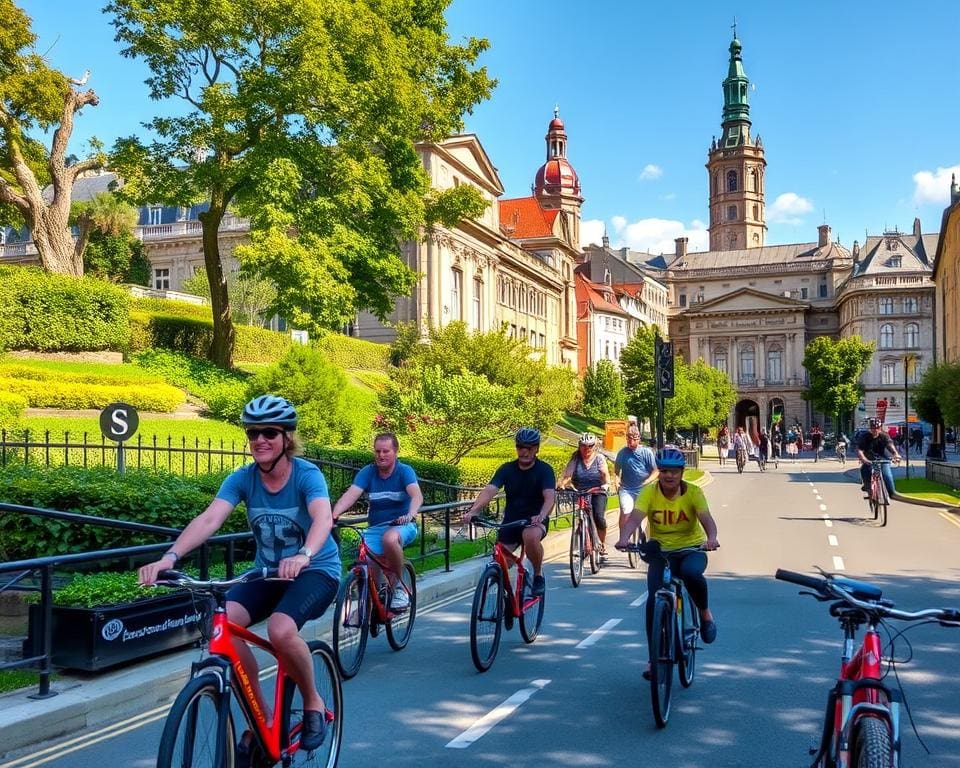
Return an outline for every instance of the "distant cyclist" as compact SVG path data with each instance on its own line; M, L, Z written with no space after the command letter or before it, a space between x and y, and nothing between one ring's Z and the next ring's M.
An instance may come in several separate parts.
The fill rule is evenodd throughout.
M708 586L704 574L707 564L706 551L689 551L671 554L672 551L698 546L701 550L714 550L718 548L717 527L701 489L684 481L682 477L685 465L685 456L679 449L667 446L657 452L656 461L659 472L657 482L648 484L638 497L635 509L621 530L617 547L622 548L629 544L630 538L645 519L647 525L646 534L648 538L660 542L662 550L669 558L672 572L681 578L700 613L702 638L705 643L711 643L716 639L717 629L708 601ZM647 580L646 629L649 650L656 591L663 585L663 562L653 561L648 564ZM649 678L649 666L643 677Z
M601 489L593 494L591 499L593 516L600 543L600 555L606 556L605 544L607 525L606 521L607 491L610 481L609 471L606 458L599 450L597 436L589 431L579 436L578 447L567 464L557 487L562 488L572 485L580 493L596 488Z
M555 474L550 465L537 458L541 440L540 432L532 428L522 428L515 434L516 460L501 465L488 483L481 491L463 518L464 522L468 522L495 497L501 488L505 490L506 504L502 523L524 520L530 523L523 527L505 529L498 531L498 540L515 550L523 541L526 555L534 569L532 593L541 597L545 591L545 580L542 574L543 548L541 543L547 532L550 513L554 505L556 483Z
M889 457L898 464L901 458L891 437L882 431L880 419L872 418L868 422L868 433L859 438L856 445L857 455L861 462L860 471L863 492L869 495L872 470L871 462L884 460ZM891 496L895 493L895 488L892 470L889 463L885 462L880 466L883 479L888 491Z
M618 478L620 511L619 528L623 527L634 508L637 497L644 485L655 481L659 475L653 450L641 444L641 438L638 426L630 426L626 434L626 445L615 455L614 474Z
M736 456L742 453L744 464L746 461L753 449L753 445L749 436L742 427L737 427L736 431L733 438L733 446Z
M814 452L814 459L816 463L819 459L819 457L823 442L824 434L818 422L814 422L811 428L809 435L811 441L811 445Z

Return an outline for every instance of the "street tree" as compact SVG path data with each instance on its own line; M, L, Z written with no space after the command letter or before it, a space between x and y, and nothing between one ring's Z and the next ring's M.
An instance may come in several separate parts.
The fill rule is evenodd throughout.
M226 277L231 306L235 308L238 322L253 325L262 325L272 314L267 310L276 300L278 292L274 286L267 280L238 271L228 271ZM194 275L182 282L183 291L210 300L210 284L204 268L200 268Z
M34 48L37 38L31 29L30 18L10 0L0 0L0 118L0 213L5 223L29 228L43 268L50 272L79 276L83 274L82 245L74 240L69 225L72 191L76 179L85 172L103 167L106 158L97 142L93 140L89 156L79 160L67 154L76 114L86 106L96 106L100 101L92 89L82 90L90 73L74 80L52 67ZM52 132L49 150L37 135Z
M91 237L94 233L110 236L116 236L132 233L138 221L139 213L135 207L114 192L102 192L85 201L73 202L71 208L71 223L75 224L79 232L76 242L76 248L82 260Z
M697 393L697 407L691 425L714 427L725 421L737 401L737 391L726 373L711 366L701 358L692 364L684 367L684 377L694 383Z
M835 417L837 426L842 424L842 419L854 411L863 395L864 389L860 379L870 362L875 346L873 342L865 342L858 336L852 336L837 340L822 336L811 341L806 347L803 365L808 374L809 388L802 393L802 397L813 404L819 412Z
M927 368L921 379L911 390L911 401L918 416L923 420L931 423L960 424L960 363L942 363Z
M479 192L432 193L415 147L417 141L436 141L462 130L464 113L490 94L494 83L475 62L488 43L472 38L459 45L448 44L444 11L450 0L427 3L384 3L377 0L257 0L112 0L107 6L126 56L143 59L152 72L146 82L153 100L181 99L185 114L154 118L148 125L153 139L126 138L115 145L114 164L123 171L128 191L140 200L174 204L207 203L199 218L214 321L211 359L221 365L232 363L234 333L226 276L217 233L228 210L251 218L251 243L237 252L244 269L270 280L279 290L275 308L297 326L337 328L364 308L383 318L414 283L415 275L402 259L401 243L420 237L431 222L454 223L478 210Z
M611 360L600 360L588 367L583 380L583 414L597 421L623 418L626 412L624 389L620 372Z
M623 349L620 356L620 366L623 377L627 411L652 424L656 424L657 398L655 377L654 342L658 327L654 325L640 328Z

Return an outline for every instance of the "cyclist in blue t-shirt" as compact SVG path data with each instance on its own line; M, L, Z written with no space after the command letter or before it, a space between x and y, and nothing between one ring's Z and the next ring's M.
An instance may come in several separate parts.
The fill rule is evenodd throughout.
M181 558L211 537L223 524L240 502L245 502L247 518L256 543L256 566L277 568L280 580L259 580L235 586L227 594L227 615L230 621L245 627L267 618L267 635L303 695L304 716L300 747L309 752L322 744L326 732L325 705L316 688L311 653L298 632L306 621L321 616L336 596L341 569L338 547L330 535L333 523L326 480L317 466L294 455L301 450L295 434L298 418L295 408L282 397L265 395L254 398L245 406L242 417L254 461L230 473L207 509L192 520L160 559L139 569L140 584L153 584L162 570L174 568ZM257 663L248 645L238 638L234 644L252 681L258 681ZM262 691L256 690L257 699L263 701Z
M626 432L626 446L620 449L615 458L614 473L619 480L619 497L620 511L619 526L621 530L634 509L637 496L644 485L655 481L659 474L653 449L642 445L639 428L635 425L631 425Z
M368 518L369 526L364 535L366 544L374 553L384 556L392 572L386 574L393 593L390 608L397 611L409 608L409 596L405 590L392 590L398 575L403 572L404 548L413 542L418 534L416 517L423 500L415 472L409 465L396 461L399 445L396 435L392 433L380 433L374 439L374 463L363 467L333 508L334 521L352 507L365 492L368 496L369 508Z

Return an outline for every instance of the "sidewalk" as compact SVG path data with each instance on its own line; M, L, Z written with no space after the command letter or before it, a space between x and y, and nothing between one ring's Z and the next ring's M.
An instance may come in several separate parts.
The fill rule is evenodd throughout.
M58 695L42 700L29 699L36 687L0 695L0 762L25 749L124 718L143 714L170 703L185 683L192 662L201 658L198 648L188 649L97 675L61 673L51 685ZM417 583L418 608L423 609L457 595L471 592L489 561L485 556L452 565L450 572L430 572L419 577ZM569 527L550 532L543 542L545 559L551 560L567 555L570 538ZM323 617L306 625L301 633L306 640L321 639L331 643L331 627L333 608L332 604ZM612 510L607 513L609 529L616 530L617 512ZM416 625L413 630L412 643L416 644Z

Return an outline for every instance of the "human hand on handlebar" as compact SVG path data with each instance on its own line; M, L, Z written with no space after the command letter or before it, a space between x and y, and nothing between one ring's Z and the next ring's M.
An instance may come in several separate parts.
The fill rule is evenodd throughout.
M716 538L711 538L713 539L709 539L701 545L701 548L706 551L712 551L718 549L720 545Z

